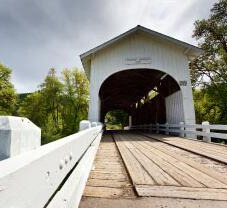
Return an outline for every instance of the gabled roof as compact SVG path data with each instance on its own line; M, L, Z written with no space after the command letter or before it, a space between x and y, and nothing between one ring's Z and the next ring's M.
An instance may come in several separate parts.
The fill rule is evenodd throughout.
M193 45L187 43L168 36L163 34L149 29L139 25L137 25L137 26L118 36L86 52L80 55L81 60L85 70L87 72L88 63L92 54L94 54L103 49L108 47L127 36L135 32L140 31L144 32L154 37L156 37L170 42L179 46L183 48L185 48L185 54L186 54L191 57L195 57L199 56L202 52L202 49L199 48Z

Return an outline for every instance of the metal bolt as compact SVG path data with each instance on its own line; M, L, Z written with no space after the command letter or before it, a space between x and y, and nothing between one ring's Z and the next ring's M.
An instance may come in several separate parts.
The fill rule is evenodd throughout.
M64 164L64 162L65 161L61 160L59 165L59 169L62 169Z
M71 161L73 156L72 152L70 152L69 157L69 158Z
M65 158L65 164L67 164L69 160L69 157L67 155Z
M48 180L49 182L50 176L50 171L47 171L46 174L45 178L47 182Z

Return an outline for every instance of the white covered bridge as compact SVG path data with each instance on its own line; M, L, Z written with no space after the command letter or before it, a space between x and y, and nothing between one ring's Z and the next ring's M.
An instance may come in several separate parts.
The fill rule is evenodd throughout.
M82 121L80 125L80 132L49 144L39 147L40 131L36 128L30 129L31 123L25 119L12 117L1 117L0 122L0 157L9 159L0 160L0 208L37 208L46 207L50 208L102 207L227 207L227 146L213 143L213 139L227 139L227 126L223 125L196 124L191 85L188 65L189 61L200 55L201 49L186 43L148 29L141 26L137 26L123 34L81 55L81 60L90 83L89 121ZM120 108L129 114L129 126L127 131L104 131L104 119L107 112ZM156 96L150 97L152 90Z

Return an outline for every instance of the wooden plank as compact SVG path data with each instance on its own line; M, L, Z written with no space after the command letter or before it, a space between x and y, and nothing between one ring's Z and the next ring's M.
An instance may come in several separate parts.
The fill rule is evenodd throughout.
M123 166L119 163L121 162L115 161L105 161L99 160L101 161L95 161L95 165L97 166L101 165L114 166L118 166L122 167Z
M112 180L116 180L116 179L120 181L125 181L126 179L125 175L122 173L107 173L109 174L103 173L91 172L89 178L95 179L99 179Z
M226 189L222 189L202 188L180 187L168 186L154 186L136 185L135 189L139 195L140 196L149 197L147 196L157 197L161 197L180 198L196 199L209 200L227 200L227 191Z
M149 174L156 183L158 185L173 185L177 186L181 185L169 175L161 168L151 160L139 151L136 146L132 145L132 142L130 138L130 142L131 143L127 142L127 138L125 134L124 137L121 139L125 144L134 156L136 159Z
M162 154L162 152L156 149L157 154L163 159L167 161L174 166L180 169L186 173L190 176L195 179L202 184L203 184L207 187L216 188L227 188L227 185L204 173L189 165L188 164L181 161L176 157L173 157L169 155L166 154ZM167 155L167 159L166 156L166 155Z
M201 151L201 148L198 149L190 148L190 146L180 143L176 143L172 141L171 142L167 140L160 139L160 136L155 135L151 134L153 135L147 135L153 138L168 144L172 145L176 147L178 147L187 151L193 152L193 153L201 155L211 159L213 159L220 162L227 164L227 158L218 155L213 152Z
M156 154L152 151L151 150L149 151L145 148L142 146L139 147L139 144L138 147L142 153L154 161L167 173L171 176L183 186L192 187L205 187L205 186L195 179L183 171L183 170L176 167L170 163L169 163L168 159L167 161Z
M116 169L118 170L114 169L96 169L91 172L98 173L104 173L108 174L113 173L122 173L123 172L122 169Z
M86 186L85 190L84 191L83 196L97 197L108 198L117 198L123 196L123 192L124 193L122 188L105 187Z
M99 148L93 167L93 169L90 173L89 179L88 179L86 188L84 192L84 196L97 197L112 198L125 197L134 196L133 190L126 172L116 145L113 140L111 136L104 136L103 140L108 142L101 142L102 149Z
M190 148L200 150L201 148L212 154L214 153L219 155L221 157L227 157L227 148L220 147L216 145L211 144L203 142L199 142L195 140L186 139L180 138L175 137L175 138L168 139L169 142L176 144L183 144L188 145L185 147L188 147L189 146Z
M95 170L101 171L105 171L109 170L107 171L115 170L113 171L118 171L122 172L122 167L114 167L114 169L112 165L112 169L109 165L109 167L105 166L100 166L102 167L95 167Z
M208 168L201 164L194 162L183 157L175 154L167 150L167 148L160 147L157 142L153 142L145 141L142 145L146 148L148 148L148 147L143 145L149 145L149 149L153 147L152 151L154 152L156 151L159 157L161 157L164 159L168 160L171 164L175 165L185 171L191 176L208 187L217 188L227 188L227 177L223 174L221 174ZM168 157L165 156L168 155Z
M174 142L179 143L179 142L182 143L189 145L192 145L197 148L201 148L214 151L221 154L227 155L227 148L226 146L218 145L213 143L209 143L193 139L187 139L176 137L168 137L161 135L156 135L160 138L158 139L163 139L163 141L172 141L174 144Z
M89 179L87 183L87 186L91 186L106 187L121 188L127 186L131 187L130 183L128 183L124 181L112 180L96 179Z
M135 149L132 153L135 157L140 163L143 167L149 174L153 179L156 183L158 185L171 185L180 186L180 184L172 177L168 174L161 168L157 165L151 160L143 154L137 149Z
M197 169L206 174L227 185L227 179L226 175L213 170L214 169L208 168L204 165L200 163L195 162L186 158L175 154L168 151L164 148L163 147L159 147L159 151L160 150L165 153L185 163Z
M125 147L124 143L120 140L119 135L115 134L114 133L114 138L117 146L120 152L131 179L132 179L133 184L147 184L154 185L155 183L154 181L143 168L141 165L135 158L129 150Z

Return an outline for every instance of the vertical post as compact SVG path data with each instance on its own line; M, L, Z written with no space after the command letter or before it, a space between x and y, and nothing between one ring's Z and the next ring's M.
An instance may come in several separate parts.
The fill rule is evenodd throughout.
M202 121L202 126L203 124L204 128L202 128L202 131L209 134L210 133L210 129L208 128L209 126L209 122L208 121L204 121L203 123ZM209 136L203 136L203 141L210 142L211 142L211 137Z
M129 115L129 130L131 128L132 124L132 117L133 116Z
M152 124L149 124L149 132L153 133L152 132Z
M159 123L156 123L156 133L159 134Z
M185 130L184 126L184 122L180 122L179 124L180 126L180 130L183 131ZM179 135L180 137L184 138L185 137L185 133L184 132L180 132Z
M144 124L142 125L143 131L144 132L146 132L146 124Z
M91 122L91 127L95 127L99 125L98 124L97 122Z
M169 135L169 126L168 121L165 125L165 130L166 128L165 134L168 135Z
M0 116L0 160L1 160L16 156L31 150L38 148L41 144L41 129L34 124L28 119L23 117L5 116Z
M79 127L79 131L85 130L91 128L91 124L90 121L86 120L81 120L83 121L80 121Z

